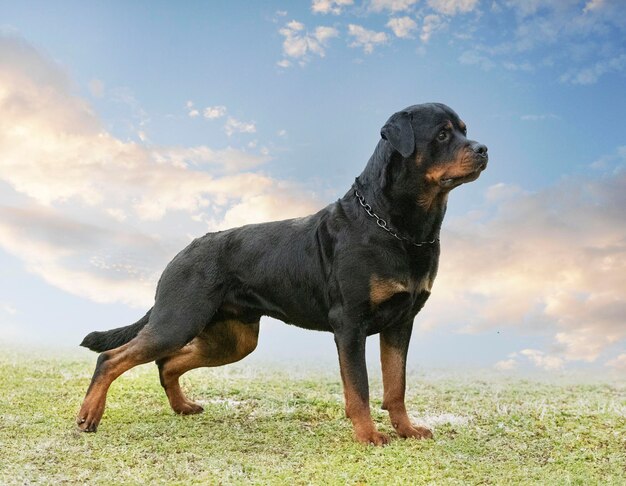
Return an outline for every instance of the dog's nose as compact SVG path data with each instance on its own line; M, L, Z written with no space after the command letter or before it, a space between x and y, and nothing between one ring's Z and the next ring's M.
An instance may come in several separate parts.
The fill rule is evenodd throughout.
M474 149L475 153L483 157L487 156L488 147L484 145L479 143L475 143L473 146L473 151Z

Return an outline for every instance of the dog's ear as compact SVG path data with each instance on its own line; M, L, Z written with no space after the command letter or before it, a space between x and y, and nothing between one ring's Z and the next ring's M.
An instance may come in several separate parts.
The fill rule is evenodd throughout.
M405 159L412 155L415 149L415 143L413 130L411 122L411 117L409 113L405 111L401 111L392 115L381 130L381 134L382 138L388 141L396 151L397 150Z

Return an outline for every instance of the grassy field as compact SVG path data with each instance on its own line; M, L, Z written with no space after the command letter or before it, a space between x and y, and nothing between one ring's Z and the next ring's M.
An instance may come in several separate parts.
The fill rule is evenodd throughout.
M435 441L402 440L393 434L385 412L380 410L381 385L374 372L371 390L374 419L382 430L392 435L392 443L384 448L365 447L352 441L350 423L344 418L341 387L335 372L285 372L247 364L193 371L183 378L183 387L206 407L204 414L188 417L174 416L159 385L155 366L143 366L124 375L112 387L105 416L96 435L76 432L73 422L90 377L95 357L52 358L5 354L0 360L0 484L58 483L121 484L439 484L626 484L626 381L581 382L560 379L553 382L491 376L482 379L442 373L412 374L409 378L408 407L416 422L434 428Z

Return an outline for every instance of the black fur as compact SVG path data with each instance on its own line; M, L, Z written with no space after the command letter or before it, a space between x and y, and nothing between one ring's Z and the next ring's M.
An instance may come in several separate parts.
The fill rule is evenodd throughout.
M143 319L129 327L87 335L82 345L97 351L110 350L131 340L130 348L115 355L119 367L155 360L163 365L193 339L211 343L213 327L232 321L255 327L264 314L300 327L334 333L346 396L346 411L353 421L359 441L385 443L374 427L369 414L367 370L365 364L365 338L381 332L381 349L384 353L385 404L399 433L406 437L428 437L429 432L411 426L404 408L404 369L413 320L428 298L437 272L440 250L438 238L451 188L476 179L487 164L487 148L466 138L465 126L454 111L442 104L413 105L391 116L381 131L381 138L361 175L343 197L308 217L250 225L198 237L168 264L158 284L154 306ZM88 395L81 411L83 428L95 430L104 403ZM369 206L399 237L381 228L382 222L370 217L355 195L355 187ZM239 359L244 354L235 341L219 353ZM187 403L176 392L172 391L176 403ZM97 369L93 381L100 383ZM210 355L205 363L217 362ZM195 361L186 369L201 365Z
M144 317L140 319L134 324L106 331L96 331L92 332L86 336L79 346L85 347L91 350L99 353L116 348L128 342L136 336L142 328L148 324L150 314L151 310L149 310Z

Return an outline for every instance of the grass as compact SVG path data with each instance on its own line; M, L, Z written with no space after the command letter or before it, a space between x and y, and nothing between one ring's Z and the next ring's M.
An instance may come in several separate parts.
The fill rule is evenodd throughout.
M350 423L344 418L341 385L334 372L293 373L246 364L191 372L183 378L183 387L206 407L202 415L187 417L173 415L158 382L155 366L138 367L116 381L110 391L105 415L97 434L78 433L72 424L89 381L94 358L36 358L5 354L0 360L0 484L121 484L548 484L626 484L626 383L622 381L590 383L566 381L549 382L517 378L490 377L485 379L440 374L410 375L407 404L417 423L432 425L436 437L433 441L402 440L393 434L385 412L380 410L381 384L373 377L371 389L373 416L380 429L393 437L390 445L384 448L365 447L352 441Z

